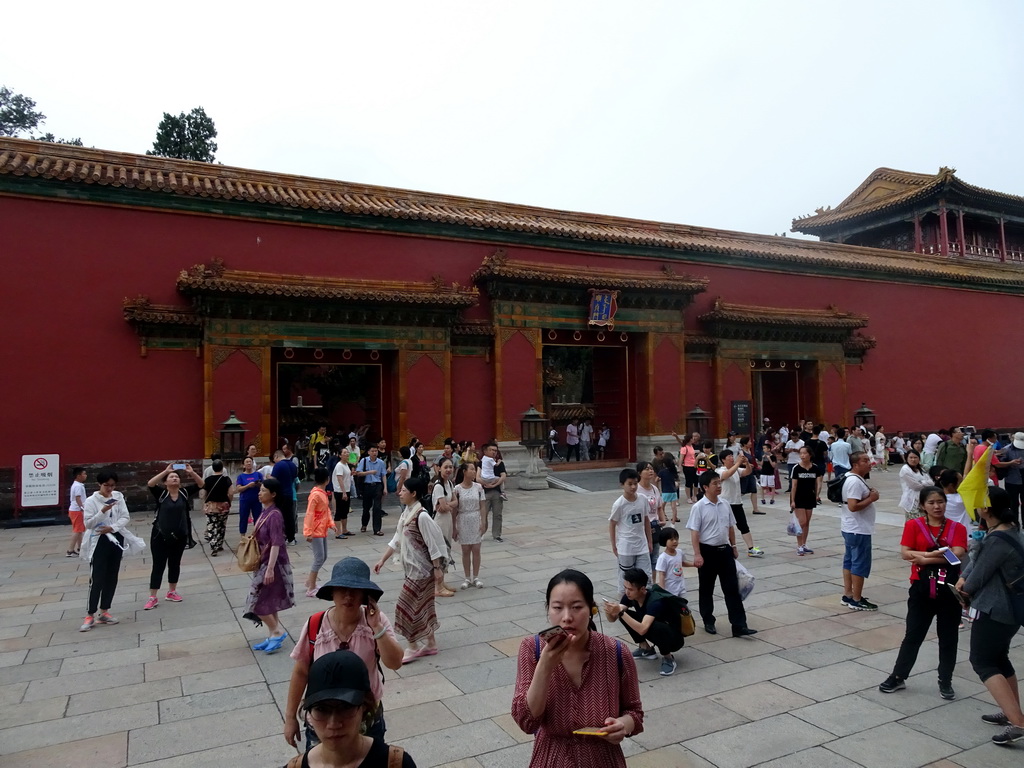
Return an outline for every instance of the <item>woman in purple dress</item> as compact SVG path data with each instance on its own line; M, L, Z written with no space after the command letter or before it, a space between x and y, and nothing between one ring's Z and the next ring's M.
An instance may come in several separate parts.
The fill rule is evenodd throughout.
M253 649L272 653L279 650L287 634L279 622L277 613L295 606L292 572L287 551L282 514L276 505L276 498L282 491L280 483L276 478L269 477L263 481L258 495L263 509L254 533L260 549L261 564L254 573L243 617L254 621L258 628L265 622L270 632L266 641L256 644Z

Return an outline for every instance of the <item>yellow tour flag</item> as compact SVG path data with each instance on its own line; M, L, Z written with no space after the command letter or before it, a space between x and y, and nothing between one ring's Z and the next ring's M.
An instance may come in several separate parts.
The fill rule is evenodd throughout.
M990 502L988 490L988 481L989 459L993 448L989 446L978 460L974 464L959 486L958 491L963 501L966 510L973 520L977 521L976 509L990 507Z

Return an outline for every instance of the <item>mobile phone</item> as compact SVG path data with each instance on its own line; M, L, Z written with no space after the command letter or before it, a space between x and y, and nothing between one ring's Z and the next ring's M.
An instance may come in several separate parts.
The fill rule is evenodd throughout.
M172 465L172 469L175 470L184 470L187 466L183 463L176 463Z
M946 560L950 565L960 565L961 563L960 559L958 558L952 550L947 547L941 549L942 553Z
M960 604L964 607L968 607L968 601L962 592L956 588L956 586L952 584L947 584L947 585L954 595Z
M573 731L573 734L578 735L599 736L603 736L607 735L607 731L604 730L603 727L589 727L578 729Z
M105 505L109 506L113 505L117 502L116 498L111 497L105 501Z
M565 631L562 627L557 625L546 629L538 633L539 637L544 640L548 641L555 636L560 634L564 635Z

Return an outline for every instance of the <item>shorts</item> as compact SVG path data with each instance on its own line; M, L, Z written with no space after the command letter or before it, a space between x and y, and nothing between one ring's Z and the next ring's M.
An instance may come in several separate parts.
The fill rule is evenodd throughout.
M685 481L685 488L690 489L697 487L698 483L697 471L695 466L684 466L683 469Z
M677 502L679 498L679 493L662 493L662 500L666 503Z
M72 531L75 533L83 533L87 530L84 524L84 512L80 510L80 511L69 510L68 512L72 527Z
M843 564L843 569L851 572L851 574L862 578L869 578L872 561L872 537L869 535L844 532L842 534L845 544Z
M762 488L769 489L773 489L776 487L775 478L774 474L763 474L758 478L759 484Z

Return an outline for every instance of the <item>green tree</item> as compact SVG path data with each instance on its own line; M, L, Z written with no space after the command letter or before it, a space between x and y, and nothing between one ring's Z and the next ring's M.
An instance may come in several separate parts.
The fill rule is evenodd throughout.
M217 134L214 122L205 112L202 107L197 107L187 114L182 112L177 117L165 112L158 128L152 151L147 151L146 155L155 155L210 163L214 162L214 156L219 146L214 140Z
M0 135L17 136L21 133L34 131L46 120L46 116L35 109L36 105L34 100L21 94L14 93L6 86L0 86ZM42 135L28 137L36 140L69 144L79 146L84 146L81 138L65 139L56 139L53 133L47 133Z

